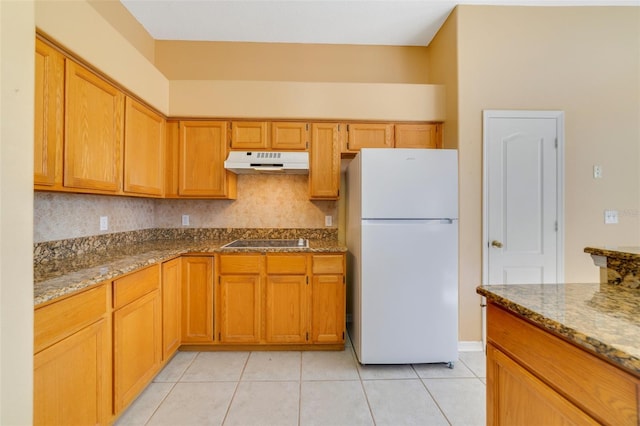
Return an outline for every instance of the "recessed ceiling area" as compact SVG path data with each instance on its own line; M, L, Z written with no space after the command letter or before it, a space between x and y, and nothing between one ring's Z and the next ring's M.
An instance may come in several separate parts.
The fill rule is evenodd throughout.
M459 4L541 6L595 6L640 5L639 0L560 0L496 0L492 1L418 0L252 0L120 0L155 40L175 40L241 42L373 45L427 46L452 10Z

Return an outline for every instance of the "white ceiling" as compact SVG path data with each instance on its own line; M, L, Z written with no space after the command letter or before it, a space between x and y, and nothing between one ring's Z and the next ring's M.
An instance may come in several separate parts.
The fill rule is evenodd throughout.
M456 4L525 5L530 6L640 5L640 0L537 0L472 0L466 1L444 0L216 0L120 0L155 40L187 40L300 43L386 45L427 46Z

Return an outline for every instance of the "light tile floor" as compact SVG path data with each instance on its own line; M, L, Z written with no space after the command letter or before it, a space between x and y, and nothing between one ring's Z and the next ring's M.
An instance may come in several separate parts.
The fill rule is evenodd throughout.
M481 352L462 352L451 370L444 364L389 365L359 365L348 341L345 350L338 352L178 352L147 388L119 419L116 426L135 425L261 425L318 425L327 426L350 425L485 425L485 355Z

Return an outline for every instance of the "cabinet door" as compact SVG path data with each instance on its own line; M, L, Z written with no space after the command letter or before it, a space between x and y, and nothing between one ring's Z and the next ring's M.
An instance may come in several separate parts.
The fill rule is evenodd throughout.
M110 335L107 319L102 319L38 353L34 357L34 425L91 425L107 424L111 413L110 400L111 378Z
M311 310L312 343L344 343L344 338L346 307L346 295L344 275L344 254L328 254L326 255L314 255L312 259L312 305Z
M499 350L489 343L487 349L487 425L570 425L574 424L589 425L595 425L600 424L593 419Z
M177 258L162 264L162 285L161 289L162 293L162 319L163 345L163 360L170 358L180 345L181 339L181 269L181 259Z
M307 339L308 318L307 318L309 294L306 276L292 275L268 275L266 283L266 310L265 314L266 330L266 342L271 343L305 343Z
M220 294L220 341L224 343L256 343L260 341L261 306L260 275L253 274L245 275L223 275L219 276Z
M122 162L122 151L124 96L120 91L85 68L67 59L66 64L64 165L64 186L73 188L115 192L121 190Z
M34 185L41 185L48 189L60 188L62 184L62 157L63 135L63 122L64 58L62 54L40 40L36 38L35 61L35 99L34 110L35 116L34 139Z
M179 183L178 192L180 196L211 198L236 198L236 178L235 174L228 172L223 168L227 153L227 122L217 122L181 121L180 126L179 155Z
M310 199L336 199L339 197L340 175L340 148L344 134L340 131L346 126L336 123L313 123L311 131L310 159L309 182Z
M232 122L231 131L231 149L246 150L267 149L269 146L268 122Z
M345 318L345 287L343 275L313 275L312 290L312 342L317 343L344 343Z
M213 308L214 304L213 285L213 257L183 257L182 262L182 275L183 279L182 290L182 342L186 343L201 342L214 342L214 315Z
M309 301L310 295L307 274L308 255L304 254L273 254L266 254L266 306L265 311L266 341L270 343L306 343L308 339L309 315Z
M162 117L140 103L127 96L125 114L124 165L124 191L130 193L151 196L159 196L163 194L164 181L165 121Z
M347 143L346 152L356 152L363 148L394 148L394 124L354 123L347 125L348 138Z
M275 150L291 151L294 150L307 150L309 143L309 123L291 122L273 122L271 125L272 134L271 139L271 148Z
M144 388L156 373L161 365L162 351L162 338L161 299L159 290L155 290L115 311L113 315L114 337L114 406L116 414L126 407Z
M441 148L441 124L435 123L428 124L395 124L395 148Z

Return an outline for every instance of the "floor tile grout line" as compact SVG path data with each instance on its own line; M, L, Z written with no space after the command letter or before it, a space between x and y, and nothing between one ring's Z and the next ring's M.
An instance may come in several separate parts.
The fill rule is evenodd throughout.
M242 377L245 371L249 361L251 355L251 351L249 351L244 363L242 370L237 380L236 379L236 384L233 392L226 409L225 414L222 419L221 426L223 426L227 420L229 415L230 409L236 396L237 392L241 382Z
M173 390L180 381L180 380L189 367L193 364L198 355L197 353L188 365L184 369L182 373L177 379L176 381L172 382L171 381L165 382L154 382L157 383L172 383L171 387L167 393L160 401L151 414L144 423L144 425L148 425L151 420L169 396ZM171 359L167 362L165 366L172 362L178 354L178 352L175 352ZM136 402L135 401L129 406L130 409L131 405Z
M298 412L297 425L299 426L301 425L302 407L302 393L303 371L303 361L304 355L301 351L300 358L300 367L299 384L298 405Z
M442 415L445 420L450 425L452 425L452 423L447 416L440 404L430 390L423 378L419 378L420 381L430 397Z

